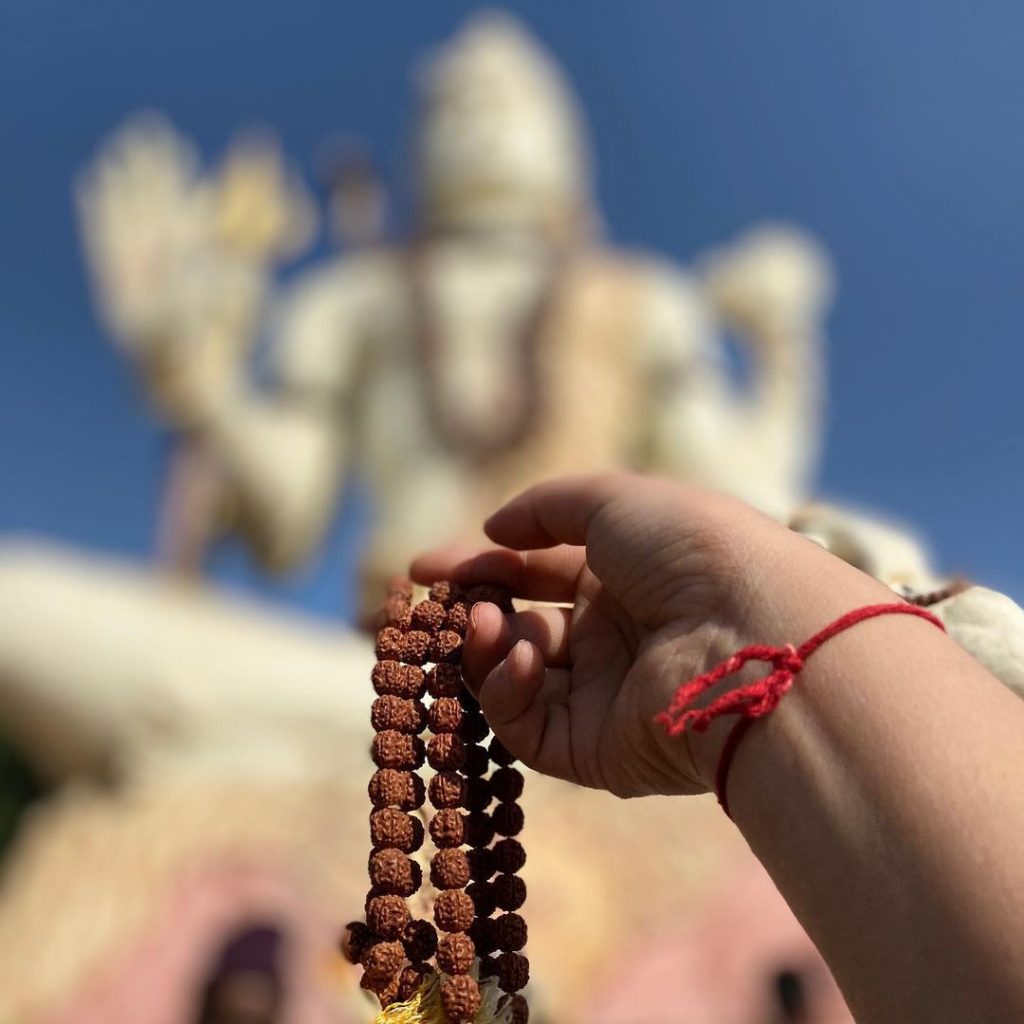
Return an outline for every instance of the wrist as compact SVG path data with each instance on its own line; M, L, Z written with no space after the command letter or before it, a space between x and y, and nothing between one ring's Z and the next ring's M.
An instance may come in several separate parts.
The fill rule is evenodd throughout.
M711 671L747 647L762 646L781 655L787 646L796 648L834 621L856 609L899 602L889 588L799 537L794 545L778 545L779 559L762 558L751 563L762 567L749 578L731 618L739 627L718 632L713 642L704 644L704 663L696 674L679 677L677 684ZM744 716L727 712L704 723L694 722L670 743L685 738L682 752L691 764L702 789L714 791L727 745L741 739L729 740ZM758 681L767 679L783 665L757 658L729 673L694 699L688 707L698 711ZM827 669L828 659L821 650L805 668L795 669L799 674L792 684L796 690L819 667ZM747 718L750 726L759 719Z

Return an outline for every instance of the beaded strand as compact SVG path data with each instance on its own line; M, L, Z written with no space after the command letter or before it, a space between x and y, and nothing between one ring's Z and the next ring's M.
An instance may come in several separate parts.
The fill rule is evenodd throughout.
M513 609L508 594L495 587L478 587L464 592L445 581L432 586L427 600L413 606L411 584L396 584L383 608L372 679L377 696L370 714L375 733L371 750L377 770L370 782L371 822L370 888L365 905L366 921L349 924L344 947L346 957L364 968L361 984L377 995L383 1007L411 998L431 976L430 959L436 960L441 1007L449 1024L472 1022L481 1005L480 985L470 972L478 961L480 978L495 977L502 994L498 1007L513 1024L526 1024L529 1010L521 992L529 978L529 964L522 952L527 936L525 920L517 912L526 898L525 884L518 875L526 855L518 838L524 823L519 801L524 779L496 737L486 746L491 731L477 701L464 685L461 668L462 646L472 604L489 600L508 612ZM420 810L427 796L433 811L426 826L435 850L430 862L430 882L437 892L433 907L434 924L412 918L406 902L422 885L422 870L410 857L424 842L422 821L408 812ZM426 787L416 771L426 760L433 772ZM422 701L425 691L433 698L428 709ZM426 727L431 735L425 746L421 734ZM498 767L488 778L491 761Z

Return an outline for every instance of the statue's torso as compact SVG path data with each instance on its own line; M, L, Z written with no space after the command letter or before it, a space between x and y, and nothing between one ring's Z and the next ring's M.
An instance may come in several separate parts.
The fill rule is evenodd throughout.
M344 411L340 425L376 500L375 532L366 561L369 577L378 578L400 570L417 551L455 539L475 539L486 514L511 495L544 477L638 464L634 450L645 424L643 399L651 384L645 347L645 307L655 286L643 263L600 248L581 250L557 262L546 246L521 240L443 241L422 250L378 251L350 258L320 280L321 301L338 303L333 336L319 359ZM677 338L682 357L688 339Z
M558 268L542 248L493 248L452 244L418 258L402 253L389 259L379 304L366 323L368 337L353 425L365 472L378 496L380 517L367 568L390 571L420 548L478 532L484 516L509 495L546 476L624 464L635 427L637 369L635 365L634 286L629 265L598 253L583 255Z

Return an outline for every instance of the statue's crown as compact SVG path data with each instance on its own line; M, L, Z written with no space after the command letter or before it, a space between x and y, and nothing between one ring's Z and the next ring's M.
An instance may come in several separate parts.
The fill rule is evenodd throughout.
M538 209L586 207L590 193L589 161L578 104L559 66L523 25L505 12L486 12L475 16L421 66L418 83L422 100L417 175L421 201L427 215L443 221L455 208L467 209L483 193L489 198L518 196L521 210L527 200Z

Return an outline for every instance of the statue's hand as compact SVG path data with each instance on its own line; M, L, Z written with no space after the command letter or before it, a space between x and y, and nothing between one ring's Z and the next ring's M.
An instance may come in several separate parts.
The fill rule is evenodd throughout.
M196 312L197 270L198 256L206 247L206 230L210 200L198 177L198 156L191 145L157 117L144 117L127 124L108 142L78 182L77 198L85 252L102 312L121 346L139 355L184 329L190 312Z
M777 331L808 326L821 317L832 295L831 269L823 251L811 238L792 228L779 226L756 228L728 248L712 254L705 262L705 283L712 301L723 320L749 332L755 340L772 335Z
M201 175L195 149L162 120L149 116L129 123L106 145L79 183L78 199L85 249L101 310L115 339L135 359L154 402L173 420L188 422L202 418L238 376L238 364L254 333L274 263L297 252L310 237L314 218L304 190L286 174L278 149L265 141L234 144L216 174Z

